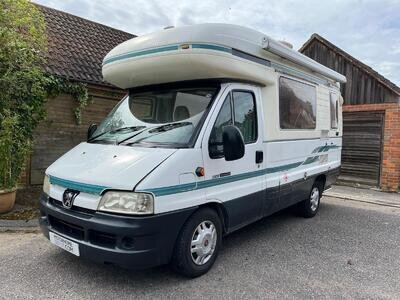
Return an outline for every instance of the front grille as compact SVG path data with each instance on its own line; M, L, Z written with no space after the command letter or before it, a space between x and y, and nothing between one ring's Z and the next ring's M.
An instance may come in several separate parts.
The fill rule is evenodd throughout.
M95 211L75 206L70 209L64 208L61 201L49 197L49 204L63 209L66 214L73 216L72 210L75 214L80 213L91 215L89 216L79 215L83 219L87 219L87 224L85 221L85 227L68 222L54 216L49 213L46 214L51 228L57 232L71 238L87 242L93 245L100 246L106 248L114 249L118 247L124 249L128 249L130 250L134 248L133 239L125 237L119 237L115 234L95 230L90 228L90 222L89 220L93 218Z
M102 232L94 230L90 230L89 233L89 241L93 244L104 247L111 248L115 248L116 246L117 240L115 235Z
M76 225L70 223L59 219L49 215L48 217L50 225L56 230L60 233L61 233L79 240L84 240L84 231L83 227Z
M93 215L95 212L95 210L93 210L77 206L73 205L70 209L64 207L61 201L57 200L53 198L49 198L49 202L53 205L60 208L71 210L76 212L85 213L83 214Z

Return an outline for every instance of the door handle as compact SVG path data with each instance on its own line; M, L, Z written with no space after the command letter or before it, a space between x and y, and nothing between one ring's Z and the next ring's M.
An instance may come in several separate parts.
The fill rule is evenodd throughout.
M263 151L256 151L256 155L255 160L256 164L259 164L263 162Z

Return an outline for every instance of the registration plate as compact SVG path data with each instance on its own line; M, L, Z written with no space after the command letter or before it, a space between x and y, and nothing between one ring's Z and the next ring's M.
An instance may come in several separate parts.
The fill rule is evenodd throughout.
M52 232L49 232L49 234L50 242L59 247L77 256L81 255L80 254L79 249L79 244L69 240L59 235Z

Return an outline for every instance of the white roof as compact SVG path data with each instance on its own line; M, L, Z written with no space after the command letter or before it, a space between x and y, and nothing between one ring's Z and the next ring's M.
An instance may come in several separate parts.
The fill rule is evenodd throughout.
M236 25L226 24L209 24L202 24L183 26L161 30L131 39L120 44L110 51L106 56L104 60L129 52L143 50L167 45L191 43L205 43L221 45L237 49L254 54L258 53L261 56L261 46L262 40L265 35L252 29Z
M236 25L226 24L200 24L166 29L134 38L119 45L110 51L104 59L103 66L122 60L131 58L140 54L151 54L155 51L169 51L168 47L178 47L175 45L192 44L207 45L217 47L226 47L229 49L234 49L264 59L270 59L267 52L270 52L308 69L312 73L317 73L338 82L346 82L346 78L342 75L318 63L313 60L273 39L262 33L252 29Z

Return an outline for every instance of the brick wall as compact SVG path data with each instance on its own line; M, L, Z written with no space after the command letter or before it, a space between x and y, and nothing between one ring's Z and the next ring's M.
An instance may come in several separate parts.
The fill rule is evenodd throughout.
M400 190L400 103L382 103L380 104L348 105L343 106L343 112L370 111L383 111L385 116L384 125L384 140L382 158L380 180L380 185L382 189L392 191Z
M42 183L45 169L59 157L79 143L86 140L86 136L88 127L91 123L99 123L110 111L123 96L125 92L94 86L89 86L89 93L91 100L88 105L84 110L82 116L82 124L78 125L73 110L77 107L77 103L70 95L61 95L52 99L48 99L46 106L47 115L46 120L42 122L35 132L33 150L28 163L22 175L21 182L25 185L34 185Z

